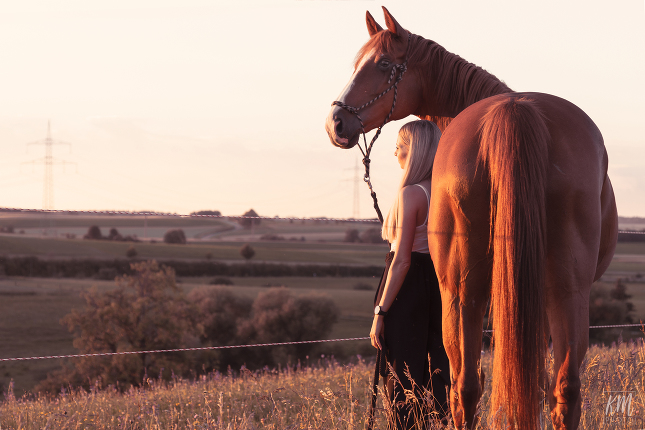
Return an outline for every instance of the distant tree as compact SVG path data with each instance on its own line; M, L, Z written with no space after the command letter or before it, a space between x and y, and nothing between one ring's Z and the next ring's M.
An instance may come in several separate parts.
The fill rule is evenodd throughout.
M84 311L75 309L61 320L74 335L74 346L83 354L105 352L138 351L181 348L196 345L194 311L181 290L176 284L174 269L160 265L153 261L131 264L132 275L116 278L117 289L102 292L95 288L81 294L86 303ZM140 384L145 374L155 377L161 375L168 380L173 373L179 375L188 375L194 366L189 356L179 353L141 354L80 358L73 361L72 366L50 375L37 389L56 393L62 385L88 386L98 380L105 386L119 382L119 387L123 389Z
M381 230L377 228L370 228L365 230L360 234L360 238L361 242L366 243L370 243L379 244L385 242L381 235Z
M108 240L118 241L122 241L124 239L123 238L116 228L111 228L107 237Z
M245 228L251 228L252 226L256 226L261 224L261 220L259 219L248 219L244 218L239 220L240 225L241 225ZM250 210L243 214L243 216L248 217L258 217L259 215L252 209L250 209Z
M103 237L100 229L97 225L93 225L91 226L90 226L85 236L84 235L84 239L95 240L99 240L103 239Z
M172 230L169 230L165 233L164 238L164 242L170 244L186 244L186 237L184 231L181 229L176 229Z
M198 211L190 213L190 215L206 215L221 216L221 212L217 210L200 210L202 211Z
M349 242L351 243L360 241L358 229L347 229L345 233L344 242Z
M255 251L249 244L245 244L241 249L240 252L241 256L247 260L247 261L251 259L255 255Z
M126 252L126 256L129 258L134 258L139 254L133 245L131 245L127 248Z
M626 294L627 287L619 277L616 282L614 288L610 292L610 297L616 300L625 301L633 296Z

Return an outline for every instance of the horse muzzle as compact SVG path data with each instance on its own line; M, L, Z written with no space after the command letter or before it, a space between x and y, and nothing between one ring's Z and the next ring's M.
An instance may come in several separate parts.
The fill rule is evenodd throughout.
M356 117L343 109L336 106L334 106L331 111L326 120L325 128L333 145L342 149L349 149L355 146L358 142L361 130L360 123Z

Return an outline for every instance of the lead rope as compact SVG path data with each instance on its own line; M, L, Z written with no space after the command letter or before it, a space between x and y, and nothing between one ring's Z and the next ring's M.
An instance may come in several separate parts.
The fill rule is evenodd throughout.
M362 148L359 140L358 146L363 156L363 162L365 170L364 179L369 188L375 210L381 224L384 223L383 216L378 204L378 199L371 182L370 171L370 155L374 144L381 132L383 127L389 120L396 105L398 85L407 69L407 64L409 56L411 33L408 34L406 53L404 62L393 66L388 82L389 85L394 78L398 69L399 72L393 84L384 91L374 98L357 108L348 105L339 101L332 102L332 106L338 106L355 115L359 121L364 142L365 150ZM378 100L393 89L394 90L393 97L393 102L390 110L368 146L365 135L364 123L358 112ZM385 355L381 349L378 348L373 380L371 404L369 418L366 428L368 430L372 430L374 425L374 416L378 395L378 386L380 374L384 367ZM385 272L383 276L388 276Z

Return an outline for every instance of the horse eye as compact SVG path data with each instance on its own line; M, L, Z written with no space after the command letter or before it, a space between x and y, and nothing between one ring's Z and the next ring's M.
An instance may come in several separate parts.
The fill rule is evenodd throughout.
M379 62L379 67L384 68L385 68L389 67L390 63L391 62L385 59L384 59Z

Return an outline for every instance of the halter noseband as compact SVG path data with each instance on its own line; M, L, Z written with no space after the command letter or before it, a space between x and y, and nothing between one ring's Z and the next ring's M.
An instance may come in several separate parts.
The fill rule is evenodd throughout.
M383 127L389 120L395 107L397 99L397 90L398 84L402 79L403 75L407 70L407 64L409 57L411 34L412 33L408 32L408 43L406 49L406 54L403 63L394 65L387 83L390 84L394 78L398 69L399 72L393 84L381 93L371 100L356 108L339 101L332 102L332 106L338 106L355 115L359 121L364 141L365 151L361 146L359 141L357 145L363 155L363 162L365 169L364 180L367 184L374 202L374 207L381 223L383 223L383 217L377 202L376 194L373 189L369 171L371 158L369 158L373 145L380 134ZM369 106L378 100L386 94L394 88L393 102L389 112L385 118L381 126L379 126L369 145L367 145L363 121L358 112Z

